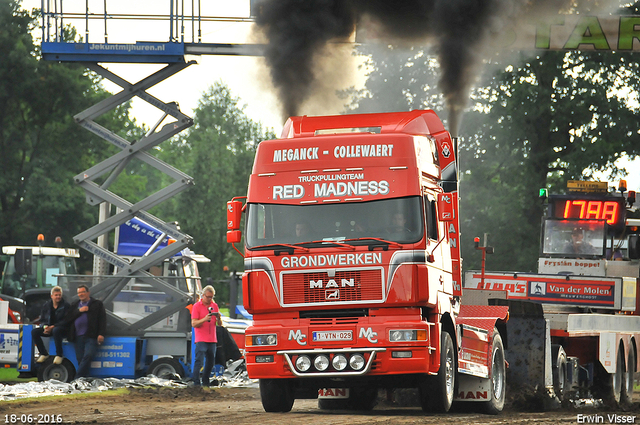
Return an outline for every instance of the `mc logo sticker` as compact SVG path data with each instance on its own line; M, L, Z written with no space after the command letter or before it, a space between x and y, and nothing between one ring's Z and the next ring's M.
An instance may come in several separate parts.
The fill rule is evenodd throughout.
M377 332L373 332L371 328L370 327L366 329L360 328L359 334L359 338L365 338L370 342L375 344L378 342L377 337Z
M300 345L306 345L306 335L301 333L301 330L296 330L294 333L294 330L290 330L288 340L294 340Z

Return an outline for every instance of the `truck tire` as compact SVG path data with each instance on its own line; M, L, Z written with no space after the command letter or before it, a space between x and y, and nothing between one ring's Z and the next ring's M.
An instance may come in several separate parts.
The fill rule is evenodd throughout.
M147 369L146 374L152 374L160 378L171 379L175 379L177 375L180 379L184 379L186 375L183 366L175 359L171 357L161 357L152 362Z
M551 354L553 361L552 367L553 383L554 392L559 400L562 401L566 398L568 392L567 371L567 356L562 346L558 344L552 344L551 348L552 352Z
M72 362L65 358L63 360L61 364L53 364L54 356L50 356L47 360L38 367L38 382L46 381L53 379L63 382L69 383L74 379L76 372L75 368Z
M500 334L498 330L494 327L491 349L491 362L490 377L491 383L490 400L484 403L484 409L486 413L495 415L501 412L504 407L506 391L506 368L504 348Z
M624 354L624 350L622 345L619 346L616 364L616 372L610 375L610 385L609 400L619 405L621 401L622 388L624 379L625 364Z
M621 403L629 405L633 403L634 383L634 378L636 370L636 354L634 348L630 345L627 359L626 368L622 385Z
M294 398L293 392L290 381L285 379L260 379L259 384L261 399L263 407L266 412L287 412L291 411L295 399Z
M456 363L456 355L453 343L450 334L444 331L441 334L440 363L440 367L437 376L426 376L420 385L420 403L423 411L430 412L439 412L444 413L449 411L453 403L455 383L455 376L457 368Z

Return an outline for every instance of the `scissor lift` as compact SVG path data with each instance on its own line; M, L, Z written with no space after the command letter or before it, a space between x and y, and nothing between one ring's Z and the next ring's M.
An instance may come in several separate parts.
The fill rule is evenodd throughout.
M101 213L100 223L74 237L74 243L93 254L98 261L106 261L118 270L113 276L102 273L95 277L91 293L106 304L112 301L132 278L148 284L173 297L172 303L134 323L129 323L111 313L109 317L109 332L121 335L143 335L145 329L179 311L193 301L191 295L178 289L174 283L145 271L152 266L160 263L193 244L193 238L146 211L194 185L193 178L149 154L152 149L193 124L192 118L181 112L176 102L166 103L149 94L147 90L196 62L186 60L185 55L196 54L260 55L261 45L202 43L202 23L217 21L253 21L249 18L221 18L203 17L200 13L200 1L191 2L191 10L185 12L184 1L170 0L161 6L156 1L149 1L149 9L157 10L169 4L168 14L136 14L107 12L108 1L87 1L82 10L67 8L62 0L42 0L42 56L44 60L67 62L81 62L84 66L121 87L121 91L74 116L78 124L117 147L119 152L76 176L74 181L85 190L88 204L115 206L119 212L112 216ZM141 219L163 233L160 240L167 236L177 241L155 252L149 252L139 260L131 262L112 251L101 241L112 231L134 217ZM153 128L139 140L131 142L96 123L95 119L133 98L137 97L162 111L162 116ZM135 203L129 202L108 189L134 158L172 177L173 183ZM126 21L128 26L156 21L169 23L168 42L108 43L107 24L117 20ZM136 83L130 83L104 67L100 63L167 64L163 68ZM71 23L79 28L84 23L85 37L82 43L65 41L65 25ZM90 28L97 27L104 26L104 43L89 43ZM189 29L191 42L185 42L189 37ZM90 7L100 11L95 13Z

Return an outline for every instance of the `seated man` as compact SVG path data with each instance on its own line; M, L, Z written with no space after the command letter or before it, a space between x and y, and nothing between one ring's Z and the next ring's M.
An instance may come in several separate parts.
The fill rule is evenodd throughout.
M310 233L311 229L310 224L305 221L301 221L303 222L297 222L295 226L295 233L297 238L308 236Z
M44 304L40 316L40 321L43 326L39 327L34 327L32 331L32 338L38 349L40 354L36 363L43 363L49 356L48 350L43 342L42 337L44 336L48 337L53 336L56 351L55 364L62 364L63 356L62 340L66 336L67 328L62 322L69 309L69 304L63 298L62 289L60 286L56 286L51 289L51 299Z
M589 242L584 240L584 235L583 230L578 228L574 228L571 234L571 241L564 247L564 252L568 254L578 254L593 255L597 254L595 247Z
M388 233L396 233L411 232L406 226L407 220L403 212L397 212L392 215L391 222L391 226L388 227L387 230Z

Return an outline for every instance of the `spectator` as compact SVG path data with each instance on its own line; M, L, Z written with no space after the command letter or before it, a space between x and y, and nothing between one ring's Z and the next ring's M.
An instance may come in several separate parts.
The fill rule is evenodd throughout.
M196 343L196 347L195 360L193 366L193 374L194 386L210 386L210 376L214 366L215 360L217 339L216 328L216 323L221 326L222 324L218 306L213 300L215 294L215 290L210 284L203 288L201 299L193 305L191 323L194 329L194 339ZM200 374L204 361L204 367L201 381ZM215 315L215 320L211 320Z
M41 337L53 337L56 351L56 355L54 359L54 364L61 364L63 360L63 354L62 341L66 334L67 328L63 323L66 314L68 313L70 306L63 298L62 287L56 286L51 289L51 299L46 302L43 307L40 316L41 327L34 327L32 331L32 338L37 347L40 354L36 363L42 363L50 357L48 351Z
M80 285L77 289L78 300L71 304L70 310L65 319L65 322L70 324L68 339L74 343L78 368L76 373L76 377L83 377L88 376L91 361L98 349L98 346L104 342L104 336L106 332L106 311L102 302L91 297L89 289L86 285Z

